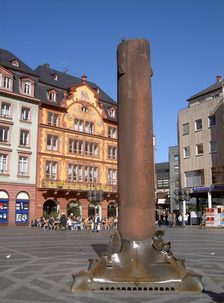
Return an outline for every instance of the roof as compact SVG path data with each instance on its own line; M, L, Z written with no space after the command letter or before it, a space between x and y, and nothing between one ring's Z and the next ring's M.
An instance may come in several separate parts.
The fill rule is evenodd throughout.
M50 86L57 87L64 90L67 90L72 87L75 86L82 84L82 79L54 69L50 68L48 64L43 64L45 65L41 65L36 68L35 73L39 76L40 80L40 82L44 83ZM99 88L99 86L92 82L87 81L88 84L95 90L100 89L100 100L108 103L114 105L117 103L102 90ZM54 75L57 74L58 76L58 81L54 80L53 75Z
M82 79L54 69L50 68L49 64L44 64L37 67L35 71L36 74L39 78L39 96L42 102L46 104L54 106L61 107L61 102L64 97L64 92L69 90L72 87L80 85L84 82ZM89 86L98 93L97 91L99 90L99 99L102 103L105 112L109 121L116 122L117 120L117 114L115 117L111 117L108 110L112 107L117 107L117 103L102 90L99 86L92 82L86 81ZM47 92L53 88L57 91L57 103L52 104L52 102L48 100L47 96ZM57 80L54 79L54 75L57 75Z
M19 72L24 72L22 73L33 75L31 76L36 76L35 72L27 65L17 57L15 55L8 51L0 48L0 65L2 65L3 66ZM19 66L12 65L12 62L13 60L17 60L19 64Z
M0 65L14 72L15 74L14 86L14 90L16 93L20 93L19 84L19 80L22 76L26 75L30 75L35 78L35 97L40 99L42 103L50 105L61 108L61 103L64 97L64 92L68 93L71 87L74 87L82 84L83 80L82 79L54 69L50 68L50 65L48 64L39 65L35 70L33 70L16 56L7 50L0 48ZM105 112L107 116L105 118L112 122L117 122L117 117L111 117L108 110L112 107L117 107L117 103L100 88L99 86L92 82L86 81L89 86L99 95L99 101L101 101ZM54 88L57 92L57 103L53 103L48 100L48 91ZM15 60L19 62L18 66L11 64ZM53 75L57 75L57 80L54 79Z
M215 91L221 88L223 84L223 83L222 79L221 81L216 82L210 86L194 95L186 100L189 101L193 99L201 96L211 92L214 91Z

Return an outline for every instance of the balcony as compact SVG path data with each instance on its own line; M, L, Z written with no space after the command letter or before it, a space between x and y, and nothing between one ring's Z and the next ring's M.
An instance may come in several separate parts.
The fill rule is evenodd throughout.
M102 190L105 192L111 192L116 193L117 191L117 186L115 185L106 184L96 183L73 182L56 180L42 180L40 185L40 189L45 190L50 189L65 190L63 191L70 190L82 191L95 190Z

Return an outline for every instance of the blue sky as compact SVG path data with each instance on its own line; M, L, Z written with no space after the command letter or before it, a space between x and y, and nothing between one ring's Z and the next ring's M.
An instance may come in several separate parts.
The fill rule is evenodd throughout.
M178 111L187 106L186 99L215 82L218 75L224 76L224 55L223 20L224 0L103 0L87 0L83 1L71 0L20 0L22 1L13 0L9 1L1 1L0 34L0 47L9 50L34 69L40 64L49 63L52 68L63 71L68 68L68 73L78 77L85 73L90 81L97 83L106 93L116 100L117 96L117 70L116 53L117 47L123 37L127 39L136 38L144 38L150 40L151 52L151 64L154 74L152 80L153 112L153 122L156 139L156 163L168 161L168 147L177 144L177 119Z

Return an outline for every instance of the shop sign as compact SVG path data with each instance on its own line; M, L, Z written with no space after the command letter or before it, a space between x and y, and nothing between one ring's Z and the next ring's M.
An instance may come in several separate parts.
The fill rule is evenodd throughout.
M192 190L192 192L207 192L211 190L211 187L193 187Z

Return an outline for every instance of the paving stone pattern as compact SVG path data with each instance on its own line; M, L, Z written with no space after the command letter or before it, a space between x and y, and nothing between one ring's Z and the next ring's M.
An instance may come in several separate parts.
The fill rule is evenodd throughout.
M45 302L52 303L146 303L180 303L189 302L193 303L224 302L224 229L200 229L196 227L178 228L165 228L165 240L171 242L173 255L179 258L185 258L187 270L193 270L202 274L205 291L199 294L189 293L152 293L141 291L128 291L90 292L71 294L70 289L73 273L78 271L87 269L89 258L96 258L106 250L109 242L111 231L102 231L98 233L93 233L89 231L54 231L31 228L0 227L0 303L41 303Z

